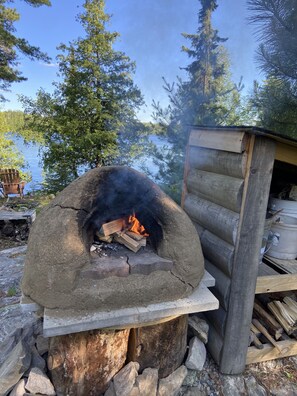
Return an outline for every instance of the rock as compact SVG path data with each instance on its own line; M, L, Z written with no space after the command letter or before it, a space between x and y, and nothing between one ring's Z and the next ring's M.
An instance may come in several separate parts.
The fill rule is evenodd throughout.
M281 384L280 386L276 386L270 389L270 394L273 396L296 396L297 394L297 385L293 383L288 383L286 384Z
M204 391L201 390L197 387L191 387L187 389L183 394L183 396L208 396L208 394Z
M125 277L129 275L129 266L127 263L127 257L116 257L110 256L112 257L99 257L93 260L91 264L85 267L81 272L80 277L87 279L102 279L114 276L121 277Z
M235 376L223 375L222 378L223 385L221 391L222 395L225 396L233 396L246 395L245 388L244 380L242 376Z
M181 366L166 378L160 380L158 389L157 396L177 396L181 387L183 382L187 375L187 369L184 365L182 366Z
M36 347L39 354L42 355L48 352L49 346L49 338L46 338L41 335L38 335L36 339Z
M52 384L48 377L39 369L39 368L35 367L31 369L25 389L31 393L43 394L44 395L53 396L57 395Z
M45 371L46 363L44 359L40 356L35 346L33 346L31 350L31 368L36 367L40 369L43 373Z
M198 337L193 337L190 342L189 347L189 351L187 359L185 363L186 367L190 369L199 371L202 370L206 359L206 349L204 343L197 338Z
M26 392L25 387L25 383L26 383L25 379L21 379L15 386L11 392L9 396L23 396Z
M139 364L140 363L134 362L130 362L121 370L114 376L113 380L116 396L129 396L132 389L135 383L136 377L138 376Z
M171 271L173 267L173 261L171 260L165 259L152 252L141 251L136 255L129 254L128 262L130 266L130 274L139 274L148 275L154 271Z
M116 395L113 382L110 382L109 387L105 393L104 392L104 396L116 396Z
M12 350L7 357L6 361L1 365L0 370L0 395L5 396L14 386L20 379L27 369L29 368L31 360L31 356L30 349L23 341L19 341L19 342Z
M156 396L157 392L158 378L158 369L157 369L148 368L143 371L143 373L136 378L135 384L130 393L129 396Z
M245 382L247 394L249 396L266 396L267 394L265 388L260 385L253 376L248 376L250 377L244 378Z
M190 327L193 333L193 335L197 337L205 344L208 342L208 336L209 326L207 322L203 319L200 318L196 315L190 315L188 321L189 327Z

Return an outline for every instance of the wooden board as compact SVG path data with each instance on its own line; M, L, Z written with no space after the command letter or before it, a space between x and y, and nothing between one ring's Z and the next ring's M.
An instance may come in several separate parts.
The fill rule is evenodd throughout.
M0 210L0 220L7 221L12 221L25 220L29 222L29 223L34 222L34 221L36 217L36 210L34 209L30 209L32 210L22 211L16 211Z
M219 174L226 175L237 178L244 178L245 176L247 161L247 156L246 151L242 154L212 149L191 146L187 153L188 157L186 160L190 169L198 169Z
M227 275L230 277L232 272L232 268L234 256L234 246L225 241L213 234L207 230L204 230L200 237L200 240L204 256L208 260Z
M294 290L297 290L297 274L281 274L277 275L262 276L258 277L257 280L255 292L257 294L274 292Z
M283 260L275 258L269 256L265 256L265 259L276 267L287 273L296 274L297 274L297 261L296 259L292 260Z
M275 359L280 358L297 355L297 340L286 340L277 342L277 343L281 350L281 352L276 348L270 344L264 344L264 349L258 349L255 347L249 347L247 353L246 360L246 364L256 363L258 362L262 362Z
M192 129L190 134L189 141L189 146L194 146L207 148L220 150L225 151L238 153L242 153L246 149L247 143L247 138L245 132L240 132L232 130L212 130L210 129L206 130Z
M246 177L239 229L235 250L228 310L225 332L224 343L221 355L220 370L223 374L238 374L244 371L246 360L246 355L248 346L253 307L255 289L258 272L258 265L266 214L275 153L275 144L272 140L265 138L252 136L248 162L248 169Z
M221 206L200 198L193 194L188 194L185 199L184 209L191 219L198 223L203 227L227 242L234 245L236 240L239 218L239 214L229 210Z
M276 150L275 159L283 162L291 164L297 166L297 147L296 147L278 142L277 142L276 146Z
M276 271L266 264L262 262L262 263L259 264L258 273L258 277L273 275L279 275L279 272Z
M216 330L223 339L224 336L226 319L227 315L227 312L220 305L219 309L211 311L205 312L204 316L207 320Z
M218 268L207 260L205 260L205 267L210 274L215 278L216 283L214 287L212 289L213 294L217 297L220 302L220 304L226 311L228 307L229 296L230 292L230 282L231 284L230 278L226 275Z
M195 194L202 197L207 200L238 213L239 213L241 206L243 187L244 181L241 179L202 170L193 169L189 171L187 178L187 192Z
M218 334L217 330L213 327L211 323L209 323L208 343L206 345L207 348L211 354L216 363L219 364L220 360L221 360L221 353L223 345L223 338Z

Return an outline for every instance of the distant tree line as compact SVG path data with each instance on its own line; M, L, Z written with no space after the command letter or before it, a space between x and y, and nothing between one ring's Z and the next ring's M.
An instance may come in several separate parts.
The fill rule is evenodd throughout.
M256 26L259 43L257 61L266 78L262 85L255 81L253 94L245 98L242 93L242 81L234 83L231 78L229 57L224 45L226 41L212 25L212 16L218 6L217 0L199 0L200 6L196 33L182 33L188 44L182 47L182 51L188 55L189 64L183 68L185 77L179 77L172 83L163 78L163 86L168 96L168 107L162 107L156 99L153 103L155 124L143 123L137 119L137 111L143 104L142 94L133 81L135 65L127 55L113 48L120 33L107 31L107 25L111 17L105 14L105 0L85 0L82 13L77 17L84 30L84 35L69 43L60 45L58 59L60 81L54 83L55 89L52 94L40 89L35 98L21 97L25 111L22 127L15 126L15 131L19 131L25 139L42 141L46 149L43 155L43 161L47 176L47 187L53 191L60 190L85 170L100 166L114 164L131 164L145 152L152 157L158 169L156 177L162 188L178 201L180 197L185 148L190 125L257 125L297 138L297 19L296 0L247 0L251 23ZM3 51L0 47L0 81L5 92L13 81L20 81L25 78L16 68L18 51L32 58L48 60L46 54L15 36L13 24L19 15L5 6L5 1L0 0L0 11L2 15L2 29L0 40L10 36L9 44ZM149 145L148 134L162 135L169 144L163 151ZM4 133L0 137L0 162L3 150L11 150L12 146L5 141ZM26 0L32 6L51 5L48 0Z

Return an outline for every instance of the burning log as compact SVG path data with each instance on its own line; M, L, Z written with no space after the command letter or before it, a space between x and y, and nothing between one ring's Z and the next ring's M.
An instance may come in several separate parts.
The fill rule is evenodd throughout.
M139 249L143 246L140 241L136 241L124 232L118 232L114 233L114 240L119 243L124 245L129 249L136 253Z
M109 236L115 233L116 232L122 231L125 226L125 218L121 218L121 219L114 220L110 222L102 224L102 226L99 232L99 235L108 236Z
M140 248L146 246L146 237L150 235L147 234L145 229L134 215L132 215L127 218L123 218L111 221L103 224L100 230L96 232L96 235L100 241L108 243L112 242L113 238L117 242L124 245L129 249L136 253Z
M96 231L96 235L100 241L107 243L111 243L113 239L112 235L106 236L105 236L98 231Z
M254 312L257 318L261 319L264 323L270 333L274 336L276 340L279 340L284 330L276 320L255 300L254 305Z

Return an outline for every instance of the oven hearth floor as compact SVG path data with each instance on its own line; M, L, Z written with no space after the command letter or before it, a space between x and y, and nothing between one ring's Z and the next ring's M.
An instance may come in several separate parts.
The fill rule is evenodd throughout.
M218 309L219 303L215 297L208 289L208 287L214 286L214 279L209 273L205 273L204 277L197 289L189 297L172 301L130 308L126 308L105 312L94 311L90 312L69 310L49 309L44 309L44 317L43 336L50 337L97 329L101 329L114 328L118 329L125 328L141 327L162 322L184 314L201 312ZM24 309L26 305L24 300Z

